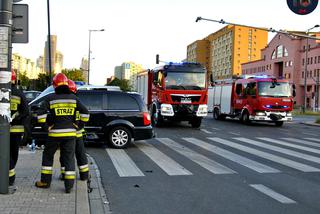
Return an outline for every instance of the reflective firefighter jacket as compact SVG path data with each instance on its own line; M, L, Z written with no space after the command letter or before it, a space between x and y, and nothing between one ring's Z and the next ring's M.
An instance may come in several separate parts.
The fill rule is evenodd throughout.
M64 137L62 138L76 137L78 127L76 123L76 112L79 112L80 121L85 122L89 121L89 113L87 109L79 100L75 95L71 94L49 94L42 103L40 110L38 113L38 123L47 123L49 127L48 132L48 137Z
M10 106L12 122L11 123L10 132L13 133L24 133L24 128L23 124L25 123L25 118L26 120L29 115L29 111L28 104L26 100L25 96L20 90L19 91L15 85L12 85L11 90Z

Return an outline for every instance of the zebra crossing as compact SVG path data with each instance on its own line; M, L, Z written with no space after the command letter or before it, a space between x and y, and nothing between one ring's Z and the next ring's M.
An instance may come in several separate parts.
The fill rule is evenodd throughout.
M181 161L182 158L192 162L197 166L204 169L210 173L217 175L242 173L228 166L224 165L223 160L230 161L257 173L281 173L284 166L298 171L307 173L314 172L320 172L320 140L316 138L305 137L300 139L292 138L272 138L266 137L246 138L235 136L228 139L213 137L204 138L200 139L189 137L179 139L163 138L157 138L151 142L139 141L134 143L135 147L149 160L160 168L163 172L169 176L193 176L197 174L191 168L189 169L185 161ZM131 158L128 150L111 149L107 148L106 151L113 164L115 169L120 177L141 177L146 176L139 167L139 163L135 163L134 158ZM176 157L171 154L178 153L180 157L178 162ZM270 162L275 163L271 166L263 162L263 160L270 164ZM169 150L171 155L164 153ZM218 160L212 157L220 156ZM205 155L203 153L212 155Z

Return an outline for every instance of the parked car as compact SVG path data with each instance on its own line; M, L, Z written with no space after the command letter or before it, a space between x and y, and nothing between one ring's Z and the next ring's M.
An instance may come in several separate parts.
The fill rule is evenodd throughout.
M132 141L149 139L155 136L153 128L151 125L151 120L147 108L139 94L135 93L128 93L112 88L108 90L106 87L104 90L101 88L94 89L94 86L89 89L87 88L83 90L79 88L77 94L78 97L88 109L90 113L90 121L85 125L86 135L85 141L88 143L99 141L104 141L116 148L123 148L129 145ZM40 140L45 140L47 135L46 131L46 127L41 127L33 118L33 127L32 132L33 138ZM40 107L41 103L49 93L40 97L29 104L34 117L36 112Z
M28 103L32 101L40 95L42 93L39 91L25 91L23 92L26 98Z

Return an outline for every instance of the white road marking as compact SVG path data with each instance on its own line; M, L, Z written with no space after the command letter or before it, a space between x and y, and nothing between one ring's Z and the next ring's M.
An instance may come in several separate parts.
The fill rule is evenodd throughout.
M263 138L265 137L260 138L260 136L258 139L270 142L277 144L286 146L302 150L318 154L320 154L320 150L308 147L298 145L279 140L268 138Z
M252 154L258 156L283 165L305 172L320 172L320 169L310 166L285 158L261 151L245 146L226 140L219 138L208 138L208 139L236 149Z
M292 138L281 138L281 139L290 141L298 143L307 145L311 146L318 147L320 148L320 144L312 142L311 142L304 140Z
M264 148L281 153L291 156L296 157L307 160L312 162L319 163L320 163L320 158L302 153L294 151L289 149L285 149L280 147L267 144L257 141L245 138L233 138L235 139L245 143L257 146Z
M221 129L215 128L210 128L213 130L219 131Z
M188 148L179 144L168 138L156 138L156 140L157 140L175 151L184 156L188 158L202 167L215 174L232 174L237 173L231 169L216 162L196 152L195 152Z
M239 133L231 132L229 132L229 134L236 135L238 136L242 134Z
M309 133L304 132L303 134L313 136L319 136L319 134Z
M258 191L276 200L281 203L286 204L292 204L296 203L295 201L283 195L278 193L271 189L261 184L251 184L250 186L257 190Z
M169 157L157 149L153 146L143 141L139 141L134 144L155 163L169 175L171 176L180 175L192 175L192 173L179 164Z
M229 160L233 161L237 163L253 170L260 173L276 173L281 172L278 170L247 158L236 154L221 148L205 142L194 138L181 138L184 140L202 148L206 150L221 156Z
M126 153L123 149L106 149L106 150L112 161L120 177L134 177L145 176L143 173L136 165L132 160Z
M206 133L207 134L211 134L213 133L205 129L199 129L202 131Z
M320 142L320 139L316 138L304 138L304 139L313 141Z

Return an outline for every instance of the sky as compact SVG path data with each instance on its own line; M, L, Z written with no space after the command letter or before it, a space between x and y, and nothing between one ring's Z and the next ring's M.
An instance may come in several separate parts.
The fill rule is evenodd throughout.
M309 15L297 15L290 11L285 0L182 0L50 0L51 35L57 35L57 49L64 54L64 68L80 68L81 59L88 56L89 42L89 29L105 29L105 32L91 32L91 50L90 83L95 84L105 84L106 78L113 75L114 67L126 61L132 61L141 65L145 68L152 68L156 66L155 61L156 54L160 54L160 60L165 61L179 62L186 58L187 45L202 38L226 26L218 23L205 21L195 22L198 16L205 18L218 20L222 19L229 22L268 28L305 31L315 25L320 23L320 5ZM39 56L43 54L44 46L48 31L47 22L47 0L24 0L18 3L29 5L29 44L13 44L13 52L36 61ZM275 34L269 33L269 41Z

